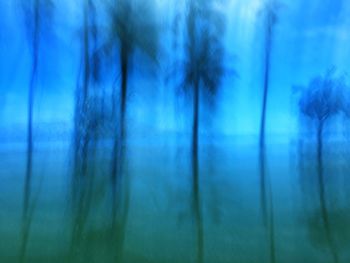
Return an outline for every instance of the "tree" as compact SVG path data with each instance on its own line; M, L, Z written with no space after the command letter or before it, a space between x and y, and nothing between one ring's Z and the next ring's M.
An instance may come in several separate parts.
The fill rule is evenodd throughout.
M128 213L129 195L128 183L127 179L122 177L123 173L123 165L125 157L126 139L126 119L128 100L129 82L130 72L133 66L137 66L142 63L139 59L135 65L132 60L136 50L140 52L141 56L148 59L154 63L157 63L158 32L156 17L153 11L154 4L153 0L142 1L130 0L114 0L108 3L108 14L110 21L110 28L107 39L104 45L105 54L113 60L113 65L116 65L119 72L117 76L120 86L118 90L116 86L113 88L112 105L116 105L117 99L120 107L113 107L114 111L114 131L111 173L112 184L113 212L113 221L117 221L117 226L112 229L117 229L116 237L118 245L118 257L122 257L122 253L125 228ZM120 196L122 187L126 196ZM114 218L118 212L120 218Z
M274 226L273 205L272 189L270 180L266 175L266 155L265 148L266 118L267 102L270 83L271 60L271 56L273 44L274 28L277 22L277 11L280 5L277 1L271 0L267 0L263 8L262 12L264 16L264 46L263 71L264 69L263 78L263 86L262 107L260 121L259 144L259 161L260 169L261 191L261 203L264 222L267 226L269 230L269 241L270 258L271 262L275 262Z
M326 123L344 109L344 92L347 87L344 76L338 77L334 76L335 68L328 70L324 76L318 76L312 79L307 86L300 86L295 89L300 91L299 107L302 114L316 124L316 142L317 148L316 152L317 170L321 215L328 245L334 262L338 262L338 257L333 238L331 234L331 226L330 226L328 209L326 203L326 196L324 180L323 148L324 140L324 127Z
M72 238L69 256L71 261L75 261L84 247L84 237L88 232L87 222L91 214L92 206L96 198L94 194L95 186L95 167L97 162L96 145L104 119L102 91L99 89L99 85L102 80L101 67L101 53L99 49L99 33L100 26L98 22L98 11L94 0L83 0L82 4L81 43L81 62L77 82L75 98L74 133L73 138L74 164L72 186L72 195L73 213Z
M152 8L154 4L152 0L145 1L125 0L116 0L108 6L110 22L110 28L108 36L104 46L107 55L111 56L115 60L114 54L116 53L119 56L117 62L120 74L117 76L120 80L119 99L119 110L116 109L116 117L114 145L114 149L112 171L112 176L115 177L120 169L118 162L121 163L121 151L125 144L126 132L126 124L127 100L129 81L129 74L132 64L132 57L137 49L146 57L155 62L157 59L157 45L158 35L156 23ZM117 99L114 95L112 104L114 104ZM115 94L117 93L115 89Z
M328 70L324 76L318 76L312 79L307 86L299 86L295 88L300 91L300 95L299 106L301 113L315 123L317 128L317 146L320 153L322 152L323 134L324 126L328 120L340 113L344 108L344 92L347 88L344 76L336 77L334 67L333 69Z
M203 262L203 226L200 206L199 185L198 181L199 173L198 146L200 111L200 95L204 95L206 102L212 105L215 101L215 97L218 91L224 72L224 63L223 65L224 50L221 37L223 36L224 30L223 16L217 8L218 1L212 0L189 0L186 22L186 29L187 34L185 46L185 59L183 67L184 79L182 85L185 91L191 94L192 102L192 164L193 186L193 202L197 227L197 258L198 262Z
M266 114L268 93L270 84L271 66L271 56L273 44L274 33L274 29L278 19L277 14L278 9L280 8L281 4L273 0L267 0L263 8L262 12L264 15L265 20L264 29L265 30L264 35L264 57L263 61L264 65L263 70L264 70L263 77L263 89L262 104L262 108L260 122L260 127L259 142L260 148L265 148L265 138Z
M98 51L98 47L97 38L98 34L97 11L93 0L83 0L83 7L82 35L81 40L82 44L81 61L81 71L78 76L75 101L74 130L74 173L77 174L87 175L88 156L90 143L92 138L98 131L99 126L102 119L98 111L96 96L97 96L93 89L100 80L100 65L101 55Z
M23 213L23 241L21 245L20 261L23 261L25 257L26 247L29 233L31 217L33 212L33 207L30 207L31 189L32 170L33 148L33 112L36 87L37 86L41 39L46 35L45 27L50 26L53 8L53 2L50 0L22 0L21 5L23 12L25 27L25 31L27 35L31 54L31 68L30 79L28 87L28 102L27 106L28 110L27 115L27 151L26 166L24 190Z

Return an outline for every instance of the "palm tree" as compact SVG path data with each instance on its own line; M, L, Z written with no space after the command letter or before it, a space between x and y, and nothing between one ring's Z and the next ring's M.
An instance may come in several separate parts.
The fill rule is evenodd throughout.
M323 134L324 126L329 119L335 116L343 110L344 102L344 92L347 87L344 76L338 77L334 77L335 69L333 68L328 70L324 76L318 76L312 79L307 86L300 86L296 88L301 91L299 103L299 107L302 114L316 123L317 131L317 149L318 155L322 155L323 139Z
M223 59L224 51L221 38L224 32L223 23L223 15L214 7L218 2L214 0L210 1L200 0L189 0L187 17L186 21L187 35L187 39L185 46L184 77L182 87L192 95L192 164L193 186L193 203L197 229L197 258L198 262L203 262L203 226L200 206L199 181L198 139L199 135L200 105L200 95L203 94L209 104L213 103L219 87L224 71Z
M32 163L33 141L33 115L34 95L37 77L38 61L39 54L40 34L40 13L41 11L40 0L34 0L27 4L25 8L24 12L28 12L28 8L31 12L31 17L27 13L26 22L27 29L31 34L31 41L30 46L32 54L31 76L29 84L28 93L27 131L27 154L25 188L25 195L24 206L25 214L28 209L28 197L30 189L30 183L32 175Z
M125 225L127 220L129 201L129 189L127 178L123 178L123 167L125 155L126 140L126 118L128 102L127 98L128 96L130 71L134 65L138 66L141 61L137 64L133 64L132 58L136 50L140 51L141 55L153 62L157 63L157 47L158 37L157 26L153 12L154 3L153 0L142 1L128 0L110 0L108 7L110 22L110 30L104 46L105 53L116 62L119 73L117 77L121 88L113 87L112 105L116 105L117 97L119 100L119 108L113 106L114 112L114 137L111 173L113 206L113 222L117 222L117 226L113 226L113 229L120 229L116 234L118 241L120 245L117 257L122 257L123 243L125 232ZM125 194L122 198L120 195L122 187ZM112 55L117 54L117 59ZM116 217L118 212L119 218Z
M267 0L265 5L263 11L265 18L265 26L264 60L263 88L262 107L260 122L260 133L259 142L260 148L265 148L265 133L266 117L267 101L270 82L271 56L273 44L274 28L277 22L277 11L280 6L280 4L273 0Z
M116 116L116 128L114 142L114 148L112 170L112 176L115 180L122 161L122 150L125 144L126 132L126 125L127 99L129 83L129 72L132 66L131 58L136 50L139 50L145 57L149 58L153 61L157 61L157 27L152 8L154 4L152 0L145 1L125 0L116 0L111 2L108 7L110 22L110 29L108 37L104 46L106 53L111 56L115 50L119 57L117 58L120 75L118 75L120 85L119 94L119 111L115 109L118 116ZM113 101L112 104L115 104L116 97L112 96ZM117 93L115 88L114 93Z
M273 0L267 0L263 9L263 13L265 18L264 53L263 93L262 100L262 107L260 121L259 144L259 165L261 185L261 204L264 222L268 229L269 233L269 241L270 261L275 263L275 252L274 229L273 201L271 183L266 174L266 155L265 148L266 118L267 100L270 83L271 57L273 43L274 29L277 19L277 10L281 4Z
M27 108L28 106L27 117L27 152L24 191L23 210L23 240L21 245L20 260L23 261L25 257L27 242L29 235L30 223L33 210L33 206L30 208L31 190L32 169L33 149L33 113L35 94L37 84L39 60L40 46L42 35L42 29L43 25L42 20L46 18L50 18L52 10L53 4L51 0L29 0L27 1L22 1L21 6L23 10L25 24L25 28L28 38L32 58L30 79L28 87L28 101Z
M302 86L297 88L301 91L299 103L299 106L301 113L316 124L316 143L317 147L316 154L319 194L319 198L321 210L321 215L329 248L334 262L339 262L338 257L331 231L331 226L329 220L328 209L326 203L326 194L324 180L324 165L323 148L324 140L323 136L324 132L324 127L328 120L335 116L343 110L343 104L344 92L347 87L344 77L334 77L335 69L331 69L323 76L318 76L312 79L306 87Z

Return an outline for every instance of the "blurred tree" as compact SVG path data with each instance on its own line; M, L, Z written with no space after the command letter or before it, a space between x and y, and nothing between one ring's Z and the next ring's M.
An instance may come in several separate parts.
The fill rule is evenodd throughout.
M29 235L30 223L34 205L30 208L31 190L32 169L33 149L33 111L35 95L38 77L38 68L39 62L40 44L43 37L47 36L51 25L54 6L52 0L21 0L20 3L23 13L25 30L30 48L31 56L31 68L30 79L28 87L28 97L27 130L27 154L25 178L24 191L23 216L23 238L20 250L20 260L21 262L25 260L25 256L28 237Z
M318 184L319 197L321 214L324 229L327 242L334 262L339 262L337 251L333 237L331 233L331 227L328 210L326 202L326 197L324 177L323 143L324 127L327 121L341 112L344 108L344 93L347 88L344 76L338 77L334 76L335 72L334 67L333 69L328 70L324 76L318 76L312 79L306 87L302 86L295 87L300 93L299 107L302 114L316 124L316 141L317 149L316 153Z
M71 247L69 255L71 261L75 261L81 252L83 236L86 230L86 222L90 214L91 206L95 165L96 161L95 150L95 142L93 139L97 137L99 126L102 119L98 112L99 107L97 105L95 88L100 79L100 54L97 50L98 42L98 36L97 11L94 0L82 0L82 7L81 44L81 58L80 69L77 80L75 99L74 126L74 159L74 163L72 183L73 222Z
M100 124L104 117L99 112L99 102L96 98L99 94L95 92L96 85L100 80L100 70L101 55L98 51L98 35L97 12L95 4L93 0L83 0L82 36L81 39L82 44L81 63L81 69L78 76L75 100L74 131L74 174L78 175L79 174L86 176L88 168L87 169L88 161L89 147L92 137L96 137Z
M126 140L126 118L127 110L130 72L146 61L148 65L157 63L158 41L158 29L155 11L155 2L152 0L111 0L107 2L108 16L110 20L109 24L110 26L104 46L104 52L114 65L116 65L119 71L116 77L120 85L119 90L114 84L112 95L112 106L114 121L114 143L113 148L111 173L112 185L113 211L113 222L117 223L113 227L117 245L117 261L122 258L125 225L127 221L129 201L129 188L127 178L123 178L123 167L125 156ZM133 58L137 50L139 58L144 58L145 60L139 59L133 63Z
M262 108L260 122L260 136L259 141L260 147L262 150L265 146L265 137L266 115L267 101L269 88L270 84L271 59L271 55L273 46L274 30L276 24L278 20L277 12L281 5L280 3L274 0L267 0L262 10L261 10L265 20L264 21L264 55L263 61L264 65L263 70L264 70L263 77L263 85Z
M224 25L224 17L220 9L220 1L210 0L189 0L188 5L188 11L186 21L186 28L187 35L185 43L185 57L183 67L184 78L181 86L184 90L192 95L192 156L193 190L193 202L195 215L197 226L197 258L198 262L203 262L203 226L200 206L199 185L198 181L199 177L198 145L200 104L200 95L202 94L210 106L214 106L216 97L225 70L224 65L224 48L222 43L222 39L225 30Z
M110 21L110 28L108 36L104 46L105 53L115 61L114 53L119 56L118 64L120 72L118 75L120 86L119 93L119 110L115 107L116 127L113 159L112 171L112 175L115 179L118 172L122 157L121 151L125 144L126 132L126 125L125 120L127 108L127 101L129 81L129 76L132 64L132 57L137 49L146 58L153 62L157 62L158 34L158 29L153 8L155 7L153 0L140 1L134 0L115 0L108 3L108 9ZM117 96L112 96L113 101L112 104L116 104ZM140 65L142 61L137 61L136 65ZM114 95L118 92L115 86Z
M31 72L28 90L28 111L27 134L27 156L26 175L25 192L29 192L29 188L32 170L33 135L33 111L35 92L37 81L39 58L40 43L41 39L47 31L44 30L48 27L46 24L52 22L48 19L52 17L53 3L51 0L21 0L21 5L23 13L26 31L30 48L32 60L31 63ZM29 205L25 205L25 209L26 211ZM27 204L26 200L24 204Z
M272 188L271 183L266 173L266 156L265 147L266 119L267 101L270 83L271 67L271 55L273 46L274 28L277 22L277 12L281 5L280 3L274 0L266 0L261 11L264 18L264 46L263 71L264 69L263 78L263 86L262 107L260 121L259 144L259 161L260 169L261 191L261 204L264 222L269 230L269 245L270 261L275 263L275 252L274 229L273 201Z
M334 76L335 72L335 68L328 70L324 76L318 76L312 79L306 87L300 86L295 87L300 93L299 107L302 114L316 123L317 129L317 138L318 150L322 152L322 137L325 123L332 117L334 117L344 109L344 97L347 86L344 75L339 77Z

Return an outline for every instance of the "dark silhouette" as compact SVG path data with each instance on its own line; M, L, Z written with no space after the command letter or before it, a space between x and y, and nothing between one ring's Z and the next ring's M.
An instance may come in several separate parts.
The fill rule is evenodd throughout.
M132 67L132 59L136 50L140 51L141 55L153 63L157 63L158 31L153 11L154 3L152 0L142 1L118 0L108 6L108 11L110 22L110 31L104 46L105 53L109 58L113 58L113 63L117 61L119 73L116 79L119 80L119 90L115 84L113 88L112 103L113 114L114 120L113 143L111 173L112 196L113 202L112 208L113 218L113 225L112 229L116 229L115 238L118 244L117 260L122 260L123 242L125 234L125 226L127 221L129 202L129 183L124 169L127 136L126 121L129 85L129 79ZM141 65L140 59L136 65ZM117 54L117 59L114 55Z
M83 237L88 231L86 226L91 210L93 199L95 172L95 166L98 158L97 151L97 145L101 130L105 117L105 113L103 109L103 96L101 99L101 91L97 90L99 82L101 81L101 53L99 49L98 37L99 29L97 18L97 9L93 0L84 0L82 9L81 44L81 63L77 82L75 102L74 133L73 137L74 157L72 185L72 194L73 216L72 237L69 255L69 259L74 262L81 252L80 250L84 247Z
M266 116L267 102L270 82L271 60L271 56L273 44L274 33L274 29L277 22L277 9L279 8L279 4L273 0L267 0L263 10L265 21L264 27L265 32L264 39L264 55L263 64L264 62L263 68L264 72L263 77L263 89L262 104L262 108L260 122L260 127L259 142L260 148L265 148L265 134Z
M300 90L300 96L299 105L301 113L316 125L316 155L317 169L318 187L321 216L329 249L332 256L333 262L339 262L337 250L332 233L328 210L326 202L326 194L324 178L324 159L323 155L324 143L324 128L326 123L333 117L340 113L343 108L344 102L343 104L344 92L346 87L345 78L343 77L334 77L335 69L331 69L323 76L319 76L312 79L306 87L299 87L296 89Z
M271 182L266 170L266 140L265 136L266 130L266 119L267 103L271 74L271 56L273 44L274 33L274 29L277 22L277 10L280 4L273 0L267 0L263 9L263 13L265 21L264 26L265 33L264 34L264 48L263 71L264 69L263 78L263 86L262 107L260 121L259 144L259 163L261 186L261 204L264 223L268 229L270 261L275 263L275 248L273 202L273 198Z
M32 173L32 165L33 143L33 111L34 97L35 87L37 79L37 73L39 52L40 34L40 0L35 0L30 2L32 2L33 22L31 45L32 57L31 75L29 84L28 95L28 113L27 120L28 118L27 127L27 159L26 166L25 189L24 210L24 214L28 214L28 204L30 193L30 188Z
M101 94L96 93L96 85L100 80L100 75L101 67L100 65L101 55L98 51L97 34L98 36L97 13L95 3L91 0L85 0L83 7L82 39L81 68L78 77L77 82L75 103L74 128L74 158L75 174L80 174L84 176L87 174L87 170L89 150L89 145L91 144L91 140L96 137L104 117L104 115L100 112L102 107L101 98L97 97Z
M33 116L34 102L38 76L39 56L40 46L43 30L42 31L43 24L42 19L51 18L52 14L53 4L51 0L29 0L21 2L26 30L31 53L31 73L28 87L27 114L27 153L25 175L23 209L23 237L20 252L20 260L22 263L25 259L26 249L29 236L32 215L34 210L34 203L30 207L31 191L31 186L33 167Z
M153 4L151 0L144 3L125 0L120 0L108 7L110 20L110 33L105 45L105 50L108 55L111 55L113 50L117 48L119 72L120 84L119 97L115 89L112 104L119 98L119 109L115 108L116 112L115 117L116 122L115 129L114 148L112 170L112 175L115 181L120 167L119 163L122 163L122 150L125 145L126 131L126 120L125 122L127 107L128 84L131 65L131 59L135 51L138 50L152 61L156 61L157 57L157 28L151 8Z
M215 96L220 86L221 79L224 73L223 59L224 51L221 40L224 30L222 22L222 14L215 10L212 6L218 2L214 1L190 0L188 7L188 11L186 20L187 36L185 47L186 60L184 64L184 75L183 88L192 95L192 164L193 186L193 209L196 222L197 231L197 262L203 262L204 243L203 238L203 224L200 198L199 175L198 141L199 137L200 103L200 95L204 95L208 104L213 104Z

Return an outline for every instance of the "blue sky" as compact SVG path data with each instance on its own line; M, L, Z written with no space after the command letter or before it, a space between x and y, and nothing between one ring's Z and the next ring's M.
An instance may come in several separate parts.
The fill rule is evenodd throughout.
M279 21L275 28L272 56L270 93L268 98L267 129L270 134L292 134L297 130L296 98L292 91L292 85L306 85L311 78L326 71L330 67L337 66L339 74L347 72L350 65L350 2L345 0L292 0L284 1L279 13ZM225 78L218 97L218 107L213 114L203 111L204 119L213 118L213 128L220 133L253 135L258 133L262 89L263 63L263 18L260 12L264 2L260 0L230 0L225 2L222 8L225 13L227 30L224 41L227 52L226 63L237 71L238 77L229 75ZM80 56L79 41L79 25L81 16L80 1L56 1L56 13L53 19L53 34L42 40L40 55L39 80L35 100L35 123L63 123L67 125L72 124L74 92ZM5 128L14 125L24 125L26 121L26 101L31 62L30 52L21 17L21 12L16 5L16 0L0 1L0 85L1 93L0 126ZM140 74L135 74L131 82L133 92L129 98L129 114L131 126L137 129L151 128L155 130L179 130L187 126L186 111L180 112L175 108L176 98L169 87L162 86L163 73L170 59L163 59L157 77L152 79ZM170 33L166 29L172 20L175 1L159 1L158 5L159 21L162 25L162 39L163 55L170 51ZM139 86L157 86L158 92L148 93L146 89Z

